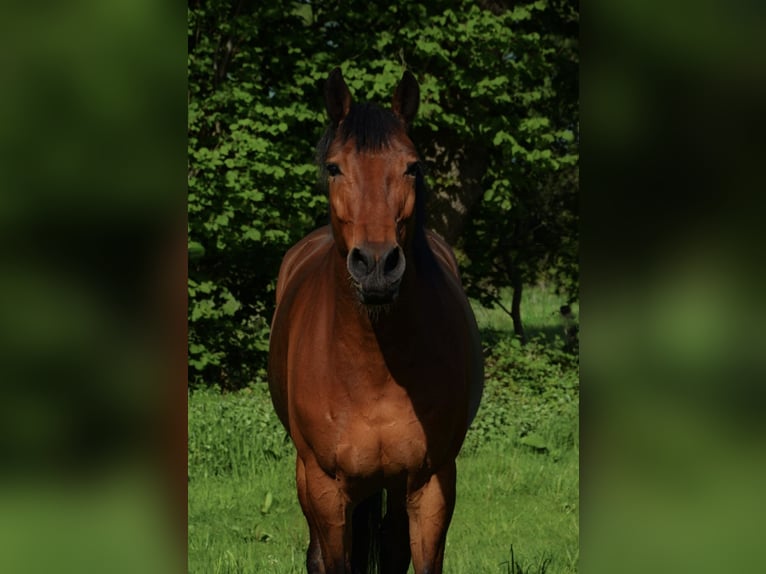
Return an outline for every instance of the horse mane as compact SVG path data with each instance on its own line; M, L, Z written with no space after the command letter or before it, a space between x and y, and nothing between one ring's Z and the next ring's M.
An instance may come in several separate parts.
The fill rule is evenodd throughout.
M402 121L393 112L373 103L354 103L339 126L332 124L326 128L317 146L316 159L318 165L320 186L326 190L327 182L326 160L331 144L339 137L341 145L354 140L357 153L371 152L376 153L390 148L393 136L404 127ZM415 210L416 242L425 241L425 202L427 191L422 167L416 174L416 203Z

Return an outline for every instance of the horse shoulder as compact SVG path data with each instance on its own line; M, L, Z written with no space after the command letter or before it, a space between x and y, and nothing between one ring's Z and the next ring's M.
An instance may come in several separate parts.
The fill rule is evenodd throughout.
M314 231L295 244L285 255L281 264L276 286L276 307L272 320L269 344L270 348L268 368L268 378L272 401L279 417L284 426L289 430L288 409L287 369L291 316L301 312L302 293L312 272L321 263L322 255L332 248L333 240L329 227L324 227Z
M333 241L331 230L329 226L324 226L314 231L302 239L287 251L283 259L280 268L277 281L276 292L276 302L278 306L283 298L285 291L290 283L296 276L301 267L311 261L312 257L327 250Z

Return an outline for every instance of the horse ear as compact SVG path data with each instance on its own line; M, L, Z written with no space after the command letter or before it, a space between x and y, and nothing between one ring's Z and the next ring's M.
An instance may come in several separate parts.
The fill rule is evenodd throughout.
M413 74L409 71L405 71L401 80L395 90L392 108L394 113L404 121L405 125L409 126L414 119L419 106L419 98L420 92L418 83Z
M336 68L330 73L325 86L325 102L328 114L331 119L336 126L344 119L350 110L351 102L351 95L342 75L340 68Z

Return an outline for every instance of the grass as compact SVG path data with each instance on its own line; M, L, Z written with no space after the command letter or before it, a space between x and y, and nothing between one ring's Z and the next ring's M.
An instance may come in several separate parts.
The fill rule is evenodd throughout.
M515 560L528 564L551 558L548 574L576 572L578 555L578 516L577 458L574 452L559 460L526 450L498 448L458 459L458 500L447 543L445 561L447 573L505 573L511 544L516 550ZM308 532L295 495L292 460L283 459L264 469L263 473L249 477L233 478L229 476L209 477L189 484L189 572L201 573L273 572L278 573L305 573L304 563ZM273 502L264 513L264 502L270 493Z
M560 307L566 303L565 298L554 293L545 285L541 284L533 288L526 288L523 292L521 308L523 322L527 337L531 339L542 337L550 343L554 343L557 336L564 338L564 326L559 313ZM475 301L471 301L480 330L485 333L513 333L513 324L510 315L505 311L498 307L488 309L483 307ZM505 289L502 293L503 305L506 309L511 309L511 289ZM575 315L579 315L579 305L575 304L571 307Z
M552 574L577 572L579 556L578 431L577 403L579 385L576 359L562 353L550 339L540 339L522 347L509 336L498 312L477 309L477 318L484 333L491 333L492 348L487 351L486 389L481 408L458 459L458 499L445 553L445 573ZM272 411L266 385L256 385L243 391L221 395L214 390L197 391L189 397L189 572L194 574L252 572L303 573L308 531L295 494L293 450ZM530 290L525 301L529 328L541 334L557 329L557 298Z

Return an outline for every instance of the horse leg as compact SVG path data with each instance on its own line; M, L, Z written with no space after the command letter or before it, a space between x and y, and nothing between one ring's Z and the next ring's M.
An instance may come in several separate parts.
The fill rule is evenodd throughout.
M307 552L306 565L308 574L325 574L324 564L323 563L317 527L309 506L308 501L305 466L303 461L300 457L296 457L296 481L299 501L308 524L310 539Z
M405 489L389 489L387 493L387 505L382 527L381 556L381 574L407 574L411 558L409 542L409 530Z
M454 510L455 499L456 470L454 460L431 477L428 482L419 489L407 495L407 510L409 518L410 538L410 545L415 574L441 574L447 530Z
M324 568L314 571L324 574L347 574L351 572L350 554L352 545L351 518L351 508L348 497L339 482L326 474L312 458L304 462L304 473L305 479L304 492L305 502L308 509L307 516L309 521L312 541L309 548L309 558L311 558L312 547L316 548L315 540L318 540L319 551L313 555L318 556Z

